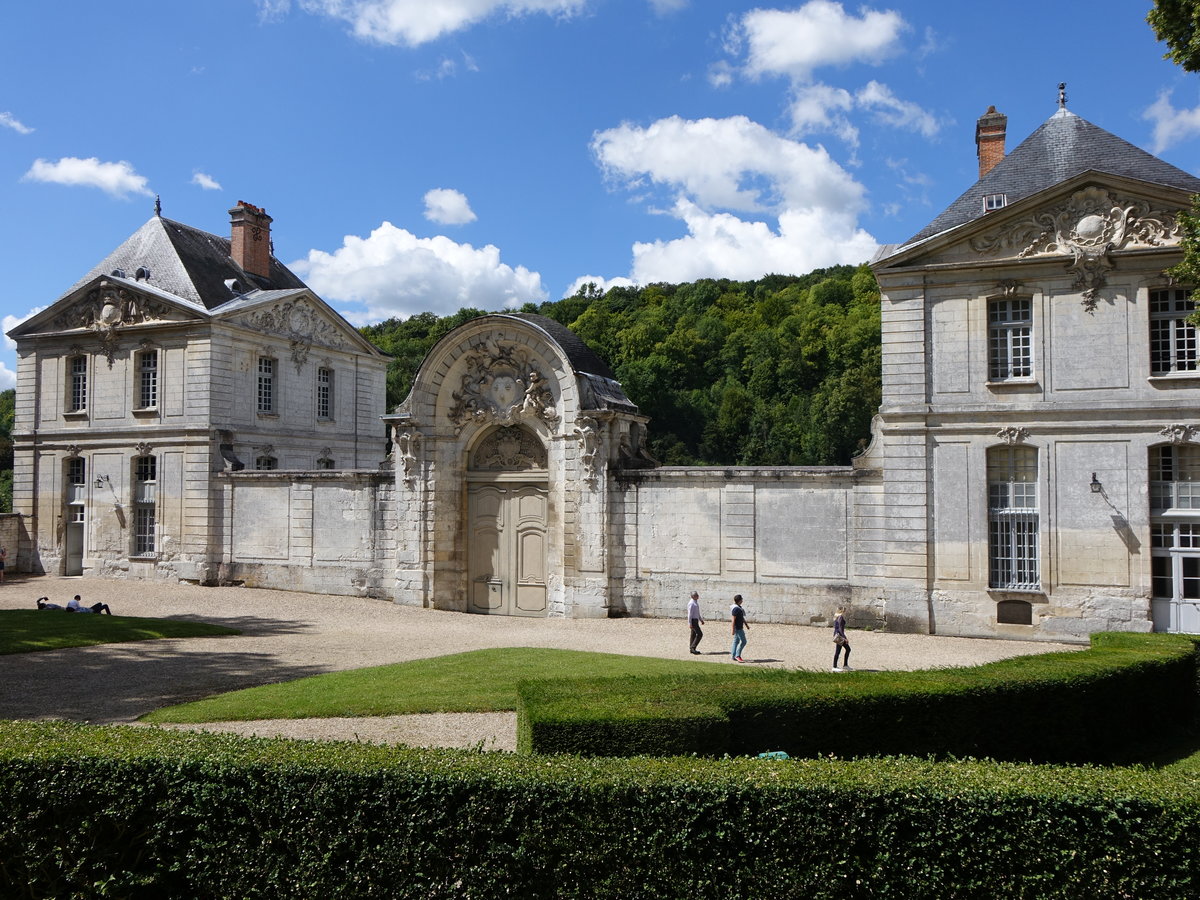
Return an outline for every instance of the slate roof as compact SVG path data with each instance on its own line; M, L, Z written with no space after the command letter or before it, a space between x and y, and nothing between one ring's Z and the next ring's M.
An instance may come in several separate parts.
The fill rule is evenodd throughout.
M230 240L160 216L154 216L67 291L66 296L97 276L110 274L116 269L123 270L131 279L142 266L150 271L149 283L160 290L201 305L210 310L227 303L233 296L225 284L226 280L235 279L241 282L244 290L286 290L305 289L307 285L272 256L270 278L263 278L248 273L235 263L230 255Z
M616 377L608 365L578 336L556 320L541 315L528 313L507 314L532 324L548 334L562 349L576 371L596 375L615 381Z
M896 252L910 245L984 216L983 197L994 194L1005 194L1009 205L1087 171L1117 175L1200 194L1200 179L1162 160L1061 107L1055 114L916 235L890 250Z

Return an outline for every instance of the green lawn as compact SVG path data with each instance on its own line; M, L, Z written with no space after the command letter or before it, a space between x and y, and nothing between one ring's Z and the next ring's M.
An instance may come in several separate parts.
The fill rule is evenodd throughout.
M102 644L149 640L239 634L237 630L206 623L121 616L69 613L58 610L0 610L0 654L22 653Z
M462 653L428 659L320 675L283 683L249 688L151 712L142 719L149 722L183 722L234 721L273 718L306 718L376 716L417 713L505 711L517 709L516 681L545 678L714 673L736 674L723 664L562 650L523 648L501 648Z

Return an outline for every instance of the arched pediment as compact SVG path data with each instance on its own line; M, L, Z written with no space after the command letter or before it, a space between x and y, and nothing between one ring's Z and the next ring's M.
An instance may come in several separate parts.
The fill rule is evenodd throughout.
M469 468L473 471L504 472L544 471L547 467L547 451L541 441L527 428L514 425L501 425L488 432L473 448L469 460Z

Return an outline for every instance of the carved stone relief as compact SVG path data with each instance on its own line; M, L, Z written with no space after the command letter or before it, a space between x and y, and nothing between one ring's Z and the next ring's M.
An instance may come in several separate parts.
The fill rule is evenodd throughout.
M1017 426L1005 426L996 432L997 436L1009 444L1015 444L1025 441L1028 437L1029 433L1026 428Z
M598 453L601 443L601 433L600 424L596 419L589 416L579 416L576 420L576 424L574 432L580 443L581 450L580 457L583 469L585 482L591 487L595 486L599 473Z
M448 417L455 426L456 434L468 423L510 425L522 419L538 419L553 427L559 419L550 383L541 372L530 352L520 345L495 342L489 339L477 345L465 356L466 370L462 376L459 390L452 392L453 403Z
M1179 445L1190 441L1197 431L1197 426L1176 423L1164 426L1159 432L1160 435L1169 439L1172 444Z
M311 303L303 299L279 302L266 309L257 310L234 320L238 323L261 333L279 335L289 339L291 361L299 372L307 360L311 347L315 344L333 348L342 348L346 346L346 342L339 329L323 317Z
M540 441L525 428L518 426L502 426L485 437L473 454L471 467L476 470L491 471L521 471L535 469L545 469L547 465L547 453Z
M1107 272L1114 267L1111 251L1137 247L1154 247L1178 242L1181 234L1175 211L1153 210L1146 201L1110 194L1107 190L1093 186L1076 192L1065 202L1002 227L988 234L971 240L972 249L982 254L1016 250L1019 258L1055 255L1071 255L1068 270L1075 273L1075 287L1082 291L1083 305L1088 312L1094 312L1097 301L1096 293L1105 283Z
M419 432L414 429L406 429L402 430L397 428L393 433L393 443L402 468L402 478L404 485L410 489L415 488L421 437Z
M178 320L182 317L167 303L102 281L98 287L88 292L84 299L59 313L49 324L50 330L59 331L83 328L90 330L98 337L109 367L113 365L119 332L123 327L149 321Z

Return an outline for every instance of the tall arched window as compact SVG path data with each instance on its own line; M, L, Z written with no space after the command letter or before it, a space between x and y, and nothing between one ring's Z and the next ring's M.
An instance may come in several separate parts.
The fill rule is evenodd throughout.
M989 538L989 583L992 588L1015 590L1038 590L1040 586L1039 558L1038 469L1037 449L1025 446L1005 446L988 449L987 459Z

